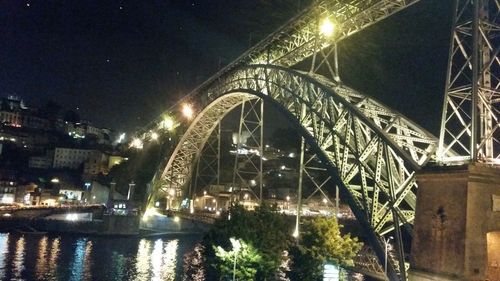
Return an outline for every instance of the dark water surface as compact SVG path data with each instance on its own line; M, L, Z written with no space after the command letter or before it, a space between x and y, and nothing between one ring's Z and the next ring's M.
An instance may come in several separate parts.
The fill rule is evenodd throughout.
M97 280L101 281L122 280L182 280L183 270L183 256L192 249L200 237L179 235L150 238L94 237L87 237L67 235L49 235L37 236L0 233L0 280L41 280L45 281L60 280Z

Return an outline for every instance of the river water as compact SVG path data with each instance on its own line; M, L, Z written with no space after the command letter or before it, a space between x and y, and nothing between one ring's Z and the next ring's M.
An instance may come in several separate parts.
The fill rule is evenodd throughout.
M0 280L23 280L58 281L97 280L101 281L124 280L135 280L139 281L152 280L183 280L183 256L192 249L200 237L192 236L167 236L151 238L89 237L66 235L51 235L37 236L0 233Z
M205 281L204 272L190 272L189 279L184 276L185 264L196 264L196 254L192 253L197 242L201 240L201 236L177 235L170 235L152 238L122 237L107 237L67 235L45 235L39 236L8 233L0 233L0 280L33 281L126 281L175 281L179 280L188 281ZM358 274L350 275L347 280L369 280ZM184 256L191 253L187 258Z

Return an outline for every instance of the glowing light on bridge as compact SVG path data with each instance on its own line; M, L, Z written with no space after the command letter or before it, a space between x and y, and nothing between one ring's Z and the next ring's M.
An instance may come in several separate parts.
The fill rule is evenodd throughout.
M151 139L153 140L157 140L159 136L156 132L152 132L151 135Z
M335 25L333 23L329 18L324 18L320 24L320 26L319 30L320 34L326 37L331 37L334 33L335 29Z
M166 116L161 123L162 127L165 129L169 131L173 129L175 124L173 118L169 116Z
M143 148L143 144L142 140L138 139L140 138L134 138L136 139L132 139L134 140L132 141L130 146L137 149L141 149Z
M193 111L192 105L188 104L184 104L182 107L182 114L188 119L192 119L194 115L194 109Z

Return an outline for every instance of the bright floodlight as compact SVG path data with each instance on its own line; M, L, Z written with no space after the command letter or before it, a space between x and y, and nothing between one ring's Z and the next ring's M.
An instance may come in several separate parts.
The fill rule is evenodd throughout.
M157 140L158 138L158 134L154 132L152 132L151 135L151 139L153 140Z
M167 116L167 118L166 116L162 122L163 127L167 130L169 130L173 129L174 125L174 121L171 117Z
M231 237L230 240L231 243L234 251L237 252L239 252L241 248L241 244L239 240Z
M125 133L121 133L118 138L116 142L119 143L120 143L125 140L126 135Z
M326 18L321 22L319 32L320 30L320 34L326 37L329 37L333 35L335 28L334 24L332 22L329 18Z
M189 104L184 104L182 107L182 113L186 118L191 119L193 117L194 113L192 106Z
M143 147L143 143L139 138L135 138L135 140L134 138L131 144L131 146L137 149L142 149Z

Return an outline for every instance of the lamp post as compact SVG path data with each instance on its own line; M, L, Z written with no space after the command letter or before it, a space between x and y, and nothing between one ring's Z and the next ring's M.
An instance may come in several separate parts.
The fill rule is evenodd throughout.
M235 281L236 271L236 265L237 255L241 248L241 244L239 240L234 238L230 238L230 241L232 245L234 254L233 274L233 281Z
M394 237L390 236L386 239L382 236L382 240L384 241L385 247L385 251L384 268L384 272L387 277L387 267L388 251L388 247L390 240L394 239L392 238Z

